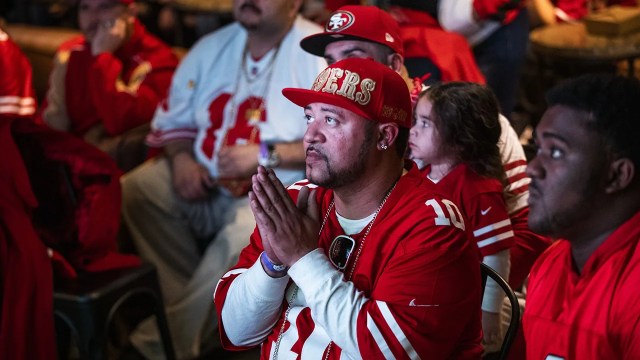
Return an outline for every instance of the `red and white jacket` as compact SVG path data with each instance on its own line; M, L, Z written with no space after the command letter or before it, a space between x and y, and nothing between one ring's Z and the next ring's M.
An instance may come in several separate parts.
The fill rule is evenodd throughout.
M15 116L30 117L36 112L36 103L35 94L32 85L32 70L29 62L17 45L13 42L5 32L0 29L0 117L6 117L15 118Z
M214 295L224 348L241 349L262 344L261 359L272 358L284 322L284 331L278 345L278 359L324 359L329 351L328 359L383 358L479 359L482 351L481 344L479 260L475 247L466 239L463 220L455 204L443 198L421 174L414 164L410 171L401 177L374 221L357 260L355 254L366 230L352 236L357 243L343 274L329 260L328 249L336 236L345 234L333 209L328 211L334 192L303 181L290 186L289 191L294 199L302 185L317 189L316 195L322 219L328 213L327 221L319 237L318 248L302 258L289 269L288 276L275 279L266 275L258 259L263 249L259 231L254 231L250 245L243 250L238 263L219 282ZM353 278L348 278L353 269ZM292 307L287 311L289 301Z
M83 36L71 39L60 46L55 58L54 67L50 76L49 88L42 112L42 120L53 128L82 136L95 125L102 124L106 133L112 136L118 135L151 121L156 107L167 94L173 73L179 61L169 47L147 32L141 23L136 20L131 38L114 53L103 53L96 56L92 55L90 45Z

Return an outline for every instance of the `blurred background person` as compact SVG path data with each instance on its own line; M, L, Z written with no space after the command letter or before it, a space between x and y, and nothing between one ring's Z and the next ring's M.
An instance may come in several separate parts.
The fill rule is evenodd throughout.
M150 35L136 18L133 0L79 0L78 22L83 35L65 42L58 50L51 75L46 99L42 107L42 120L51 127L74 134L110 155L122 170L127 171L146 159L146 148L143 141L149 129L149 123L158 104L166 95L178 60L169 47L154 36Z

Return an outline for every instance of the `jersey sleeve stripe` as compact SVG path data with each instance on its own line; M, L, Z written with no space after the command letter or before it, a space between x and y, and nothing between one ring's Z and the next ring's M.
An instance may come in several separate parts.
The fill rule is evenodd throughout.
M474 231L473 233L474 237L478 237L487 233L506 226L510 225L510 219L507 218L507 219L494 223Z
M379 348L383 355L385 359L395 359L395 358L388 345L382 334L369 313L367 313L367 327L372 336Z
M487 239L480 241L477 242L477 246L480 248L493 244L505 239L513 237L514 235L513 231L511 230L512 231L505 232Z
M147 144L152 147L160 147L165 146L167 142L175 140L186 139L195 139L197 135L197 129L174 129L176 130L164 131L153 131L147 135L145 140Z
M242 274L248 270L245 268L237 268L239 269L234 269L229 271L222 276L222 277L217 283L213 293L215 298L215 293L217 292L218 286L222 283L224 279L229 278L230 276Z
M505 172L510 172L515 169L519 167L523 167L526 168L527 164L526 160L522 159L523 160L518 160L505 164L504 163L504 168Z
M511 184L519 182L524 179L527 180L529 180L529 178L525 172L521 172L523 173L518 173L508 177L507 181Z
M396 337L398 341L402 346L410 359L420 359L419 356L393 316L393 315L385 302L379 301L375 301L383 317L386 321L388 326Z

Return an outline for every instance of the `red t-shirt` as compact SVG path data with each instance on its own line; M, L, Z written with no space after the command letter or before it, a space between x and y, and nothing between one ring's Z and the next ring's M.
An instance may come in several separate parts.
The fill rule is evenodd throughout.
M528 359L640 359L640 299L638 287L640 283L640 211L609 236L589 258L580 275L574 269L570 243L565 240L558 240L538 259L531 272L523 323Z

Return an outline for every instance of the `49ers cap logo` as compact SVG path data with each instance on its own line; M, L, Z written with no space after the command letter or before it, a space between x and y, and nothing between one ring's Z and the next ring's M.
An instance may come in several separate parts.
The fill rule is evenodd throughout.
M351 26L354 22L355 18L353 14L349 11L339 10L334 13L326 24L325 29L328 32L339 32Z
M406 128L411 128L411 105L408 87L403 78L390 68L371 59L347 58L331 65L318 75L311 89L287 88L282 90L283 95L298 106L305 107L312 103L323 103L339 107L350 111L367 119L382 123L392 122Z

